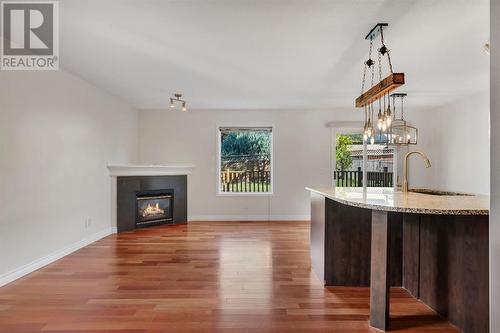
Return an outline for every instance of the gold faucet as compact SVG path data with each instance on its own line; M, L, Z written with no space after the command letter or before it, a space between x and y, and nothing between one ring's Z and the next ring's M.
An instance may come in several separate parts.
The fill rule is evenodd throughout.
M407 153L404 160L404 171L403 188L403 192L408 192L409 187L408 180L408 160L409 156L413 154L417 154L421 156L424 160L425 167L427 168L431 167L431 165L430 161L426 155L423 152L419 151L413 151Z

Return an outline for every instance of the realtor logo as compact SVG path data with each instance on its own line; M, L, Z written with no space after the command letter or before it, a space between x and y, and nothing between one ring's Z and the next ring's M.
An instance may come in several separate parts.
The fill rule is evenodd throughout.
M23 1L1 1L1 38L0 70L58 70L59 66L58 5L58 1L39 1L35 2Z

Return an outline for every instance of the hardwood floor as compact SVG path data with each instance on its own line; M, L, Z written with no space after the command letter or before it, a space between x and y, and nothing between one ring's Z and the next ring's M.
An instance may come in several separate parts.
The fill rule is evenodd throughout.
M309 224L305 222L200 222L187 225L157 227L109 236L19 280L0 288L0 333L29 332L127 332L131 333L162 332L295 332L368 332L369 288L323 288L311 272L309 254ZM458 332L453 327L423 304L411 297L403 289L392 289L391 294L391 329L396 331L415 332Z

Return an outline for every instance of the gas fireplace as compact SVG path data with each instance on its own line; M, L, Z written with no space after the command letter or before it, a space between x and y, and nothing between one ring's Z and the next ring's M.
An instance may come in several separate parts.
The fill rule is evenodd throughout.
M116 219L118 232L130 231L140 228L159 225L184 224L187 223L187 175L166 175L164 176L118 176L116 184L116 194L117 214Z
M174 195L173 190L156 190L152 191L142 191L136 193L136 227L140 227L163 224L173 223L173 203Z

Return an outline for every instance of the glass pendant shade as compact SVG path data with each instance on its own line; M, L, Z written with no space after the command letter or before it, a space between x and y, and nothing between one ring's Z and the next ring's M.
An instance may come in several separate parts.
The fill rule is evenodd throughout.
M398 145L413 145L417 144L418 140L418 130L417 128L407 124L406 120L397 119L392 121L391 131L389 135L389 144Z

